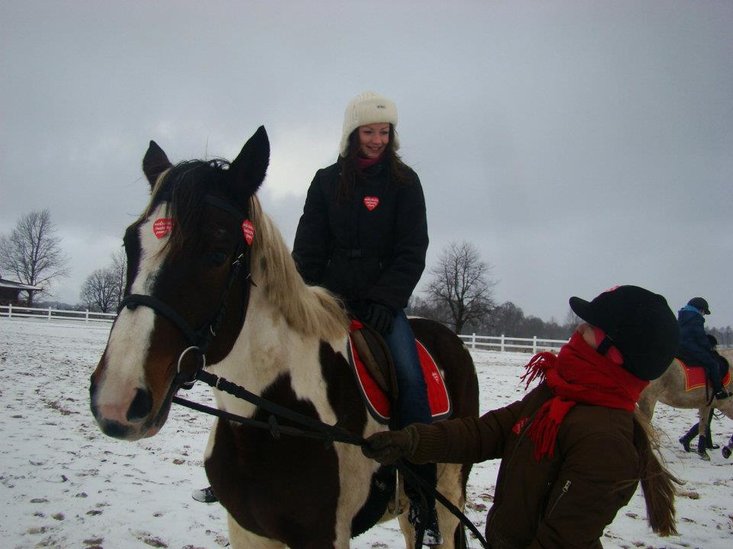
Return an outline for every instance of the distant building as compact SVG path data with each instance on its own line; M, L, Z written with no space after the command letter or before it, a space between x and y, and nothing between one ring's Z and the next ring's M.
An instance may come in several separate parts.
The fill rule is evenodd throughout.
M27 303L29 294L34 291L39 291L43 288L39 286L34 286L21 283L0 278L0 305L16 304ZM20 296L20 292L26 292L26 297L21 303Z

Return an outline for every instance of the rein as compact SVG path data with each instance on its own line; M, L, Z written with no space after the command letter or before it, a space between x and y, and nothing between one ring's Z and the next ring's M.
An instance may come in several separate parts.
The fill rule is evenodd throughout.
M176 396L172 399L174 403L205 413L252 427L271 431L272 438L279 439L281 434L322 440L327 444L338 442L363 447L367 445L367 441L362 437L354 434L337 425L328 424L275 403L251 392L244 387L202 369L196 372L196 378L210 386L253 404L271 414L267 422L241 416L201 404ZM484 548L488 548L488 544L478 529L463 512L435 488L414 472L402 459L393 464L401 473L424 492L431 492L437 501L446 507L465 526L474 534ZM307 428L301 429L296 427L280 425L277 420L278 416Z

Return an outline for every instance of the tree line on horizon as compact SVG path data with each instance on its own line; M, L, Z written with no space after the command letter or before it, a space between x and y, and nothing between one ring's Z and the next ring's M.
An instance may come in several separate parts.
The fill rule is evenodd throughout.
M580 320L570 309L561 323L553 318L548 321L527 314L512 302L496 303L494 291L497 282L491 275L493 267L481 259L478 249L470 241L450 242L442 251L436 263L426 271L426 282L423 290L413 295L407 309L408 314L434 319L446 325L456 333L526 338L537 337L545 339L569 339ZM9 235L0 235L0 271L12 273L20 283L44 288L37 293L44 295L55 279L67 276L68 258L63 254L60 238L56 236L49 209L32 212L21 217ZM107 265L93 271L82 284L79 303L65 306L73 309L100 312L115 312L124 294L126 271L126 256L122 250L117 250ZM729 326L725 328L708 328L708 332L715 336L719 345L733 345L733 329ZM29 291L28 306L34 305L34 291Z

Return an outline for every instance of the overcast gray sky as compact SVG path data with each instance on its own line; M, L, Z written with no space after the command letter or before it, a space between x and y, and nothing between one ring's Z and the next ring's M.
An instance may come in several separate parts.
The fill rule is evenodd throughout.
M571 294L589 299L615 284L639 284L665 295L674 311L698 294L709 299L712 311L708 326L732 326L733 204L733 1L428 1L182 1L2 0L0 10L0 233L8 234L22 214L49 207L70 264L70 276L55 287L56 298L76 304L82 282L95 269L108 266L127 225L143 210L149 194L139 166L150 139L156 140L174 162L190 158L233 157L258 126L265 125L272 145L271 167L260 197L290 244L313 172L336 159L344 107L353 96L368 89L381 92L397 102L402 158L417 171L425 188L431 241L428 267L450 241L469 240L492 267L497 302L512 301L528 315L565 320Z

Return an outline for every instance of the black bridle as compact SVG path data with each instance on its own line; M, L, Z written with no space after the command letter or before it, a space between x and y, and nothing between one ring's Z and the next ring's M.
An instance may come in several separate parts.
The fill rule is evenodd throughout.
M173 393L180 387L189 389L193 386L199 372L206 368L206 353L222 322L226 312L231 288L243 272L244 281L241 314L243 323L249 301L251 278L249 246L243 238L237 238L238 242L230 268L228 279L221 296L219 305L214 315L197 329L193 328L175 309L155 296L142 294L130 294L124 297L119 306L118 312L125 308L133 310L142 305L147 307L173 324L182 333L189 345L180 354L177 361L177 371L173 383ZM204 202L232 214L238 219L238 224L240 227L247 217L243 212L228 202L213 195L205 195ZM188 353L195 353L200 358L196 367L191 373L185 373L181 368L182 361Z

